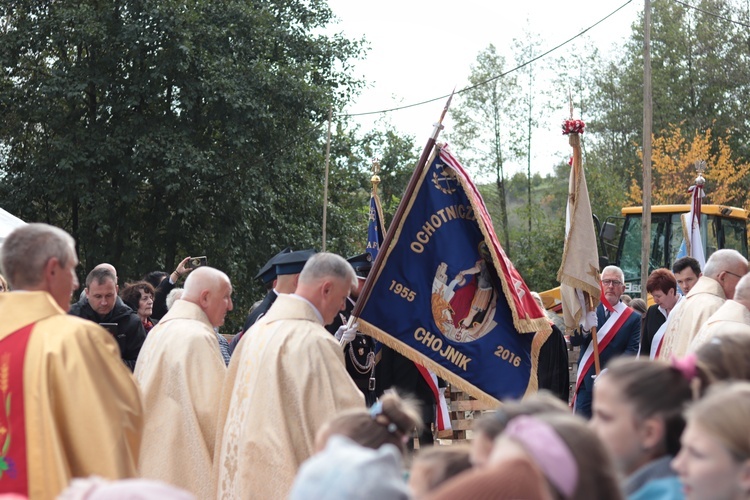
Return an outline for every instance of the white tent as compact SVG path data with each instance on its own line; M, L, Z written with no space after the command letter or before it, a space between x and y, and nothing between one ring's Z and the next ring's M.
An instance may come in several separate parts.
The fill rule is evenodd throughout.
M0 208L0 246L7 235L14 229L19 226L26 224L25 222L6 211Z

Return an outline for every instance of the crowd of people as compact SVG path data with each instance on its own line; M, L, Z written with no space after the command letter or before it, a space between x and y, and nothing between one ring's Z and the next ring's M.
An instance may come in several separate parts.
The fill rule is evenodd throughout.
M697 499L750 499L750 277L747 260L732 249L713 252L704 268L688 256L676 261L672 270L656 269L645 286L655 303L641 314L623 302L625 280L621 269L609 265L600 273L604 294L595 314L596 332L579 329L570 334L570 344L580 346L579 367L570 397L559 366L568 361L564 335L558 328L539 358L539 385L553 390L506 403L476 421L470 446L431 446L432 401L406 360L387 350L376 365L370 343L347 318L372 262L364 257L347 260L331 253L287 249L274 256L258 274L269 292L251 311L242 334L229 344L219 331L233 306L231 278L217 269L182 260L173 273L153 272L120 288L116 268L104 262L89 271L80 297L74 239L60 228L31 223L10 233L0 249L1 286L0 329L0 396L4 401L0 427L0 492L33 499L62 498L320 498ZM413 452L415 437L420 435L420 450Z

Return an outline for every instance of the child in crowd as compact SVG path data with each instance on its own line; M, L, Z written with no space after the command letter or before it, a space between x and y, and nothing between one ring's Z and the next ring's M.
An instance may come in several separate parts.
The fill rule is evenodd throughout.
M473 430L473 438L471 444L470 460L474 467L484 466L488 460L496 438L501 434L510 420L521 415L531 415L546 412L556 412L569 413L569 408L551 393L543 391L521 401L508 401L494 413L485 414L474 423Z
M697 402L687 413L687 425L682 437L682 448L672 463L682 482L685 496L688 500L738 500L750 498L750 384L746 382L737 382L713 390L703 399Z
M707 343L702 345L695 353L698 372L703 386L719 381L734 380L750 380L750 336L743 332L725 332L717 335Z
M409 482L409 487L415 499L420 499L449 479L471 468L469 447L458 445L450 446L432 446L419 451L412 464Z
M613 361L605 372L597 379L594 387L593 416L590 424L610 453L616 468L623 478L623 490L629 500L662 499L683 499L680 482L669 464L679 450L679 438L686 424L681 413L692 399L691 382L696 376L695 364L688 361L671 365L665 362L623 358Z
M333 435L342 435L365 447L376 449L380 448L383 444L394 444L404 455L406 448L406 444L415 429L420 430L422 426L421 415L416 404L410 400L402 398L394 391L388 391L369 409L356 409L343 412L323 426L317 433L315 442L316 452L324 449L329 438Z
M365 447L342 435L331 435L324 449L314 455L302 464L291 491L289 500L311 500L315 499L340 500L358 499L363 500L406 500L410 498L409 491L403 477L403 466L401 452L395 445L388 443L376 449Z
M429 498L451 500L458 498L546 500L558 499L575 500L605 499L618 500L622 497L611 460L595 433L579 417L563 413L555 412L519 416L510 421L496 442L488 465L460 475L444 484Z

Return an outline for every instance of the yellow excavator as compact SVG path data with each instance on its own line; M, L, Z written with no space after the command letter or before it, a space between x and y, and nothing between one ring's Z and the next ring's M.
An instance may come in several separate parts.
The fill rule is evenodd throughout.
M626 286L625 293L635 298L641 296L641 265L642 207L624 207L621 216L609 216L602 225L594 215L595 226L598 232L599 240L600 269L607 265L614 264L624 271ZM659 268L671 269L672 264L684 248L687 231L686 227L690 204L652 206L649 272ZM716 250L725 248L738 250L746 258L748 254L747 223L749 212L739 208L717 205L702 205L700 226L704 253L706 260ZM540 293L546 308L561 314L560 291L558 287Z

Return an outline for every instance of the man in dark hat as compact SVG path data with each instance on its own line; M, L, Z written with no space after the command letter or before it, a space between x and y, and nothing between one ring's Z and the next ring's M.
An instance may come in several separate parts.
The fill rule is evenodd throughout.
M344 348L344 354L347 371L351 376L358 388L363 392L368 406L375 402L375 385L374 368L375 364L374 355L374 342L372 338L358 333ZM364 253L347 259L354 269L358 280L358 286L347 299L345 310L337 316L333 323L325 327L329 332L335 335L341 326L346 324L348 319L361 292L365 281L372 266L372 254Z
M250 312L243 327L243 331L234 337L229 345L230 355L234 352L238 343L253 324L268 311L280 293L293 293L296 288L299 275L308 259L317 252L313 249L296 251L286 248L268 261L255 277L260 279L267 285L272 284L272 288L268 292L266 296L258 306Z
M263 312L267 311L275 300L279 292L275 290L277 286L276 261L283 256L292 253L292 249L287 247L273 257L263 266L255 277L255 279L260 279L263 283L267 291L267 294L262 301L251 310L243 327L243 332L247 330L257 319L261 313L255 313L259 310ZM284 282L280 285L284 288Z

